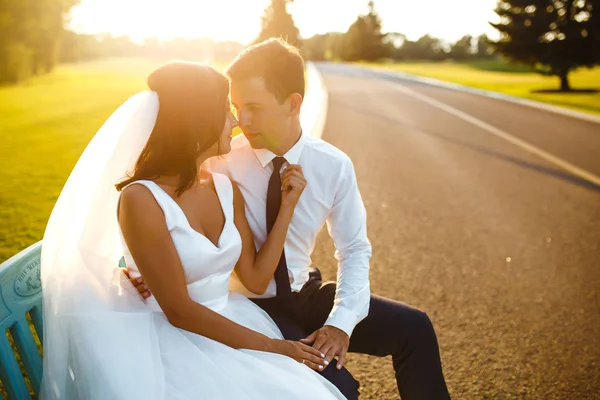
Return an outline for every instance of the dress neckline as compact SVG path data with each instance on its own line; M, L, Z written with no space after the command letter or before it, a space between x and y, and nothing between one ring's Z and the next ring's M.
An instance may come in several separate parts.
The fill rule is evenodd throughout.
M222 212L224 216L224 222L223 227L218 237L216 244L209 239L205 234L199 232L192 227L187 216L179 204L175 200L172 196L167 193L162 187L152 180L148 180L148 182L152 182L157 188L165 194L181 213L189 229L204 239L217 249L221 249L221 241L228 224L229 220L228 213L226 213L223 205L223 201L221 192L220 187L220 183L216 182L220 179L215 179L216 174L211 172L215 189L220 207Z

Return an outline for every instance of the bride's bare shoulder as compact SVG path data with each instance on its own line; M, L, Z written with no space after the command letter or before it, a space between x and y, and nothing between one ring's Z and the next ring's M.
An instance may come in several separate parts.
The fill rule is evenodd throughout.
M144 185L140 184L131 184L122 190L120 197L118 209L118 213L120 221L125 217L133 218L140 217L151 217L153 213L157 213L162 214L162 211L150 189Z
M144 185L134 182L130 184L121 191L120 200L120 204L141 201L145 201L145 200L153 197L150 189Z

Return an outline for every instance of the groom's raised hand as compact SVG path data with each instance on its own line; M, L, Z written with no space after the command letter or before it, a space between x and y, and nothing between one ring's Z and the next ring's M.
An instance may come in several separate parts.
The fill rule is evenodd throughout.
M349 336L344 331L332 326L327 325L314 332L306 338L299 341L305 344L312 344L312 347L324 354L325 354L325 359L329 364L334 357L338 357L337 369L341 370L345 361L345 357L349 346Z
M151 296L151 293L144 281L142 277L134 278L130 277L129 271L125 268L121 268L122 271L130 281L132 284L138 291L140 295L143 299L145 299Z

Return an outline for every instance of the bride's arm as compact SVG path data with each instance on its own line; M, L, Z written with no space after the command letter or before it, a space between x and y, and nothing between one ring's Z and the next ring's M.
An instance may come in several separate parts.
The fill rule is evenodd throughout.
M179 328L205 336L235 348L242 348L266 351L270 351L272 340L268 337L239 325L191 299L188 294L185 274L176 249L166 225L163 212L150 192L142 185L133 185L123 191L119 207L119 223L126 243L137 266L152 293L171 324Z
M126 243L136 264L161 308L172 325L217 341L236 349L242 348L276 353L288 356L316 370L323 370L325 365L324 356L318 350L299 342L273 339L236 323L200 304L193 301L188 294L185 275L178 254L166 225L163 212L152 195L144 186L132 185L122 192L119 208L119 223Z
M234 197L235 223L242 239L242 252L235 269L236 274L242 283L247 289L256 294L263 294L266 290L270 281L273 277L282 253L289 226L293 216L294 210L300 196L306 185L306 181L303 176L301 167L297 165L289 165L282 177L282 184L283 188L281 206L276 221L265 242L257 253L256 250L251 229L247 221L243 196L238 188L234 183Z

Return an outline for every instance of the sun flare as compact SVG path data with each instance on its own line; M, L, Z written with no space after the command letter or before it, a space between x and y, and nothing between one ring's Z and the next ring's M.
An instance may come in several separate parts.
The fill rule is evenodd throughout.
M208 37L217 41L231 40L246 44L252 41L260 31L261 16L271 0L218 0L84 0L72 10L71 27L77 31L88 33L110 33L117 36L126 34L138 42L151 36L159 39ZM428 33L444 40L455 40L466 34L495 33L487 21L494 18L493 9L497 0L458 0L451 2L444 0L432 0L429 9L435 9L436 13L431 13L418 2L403 0L375 0L376 7L381 16L384 31L405 33L411 40ZM330 32L345 32L358 15L367 11L367 0L296 0L288 7L303 37L307 38L315 34Z

